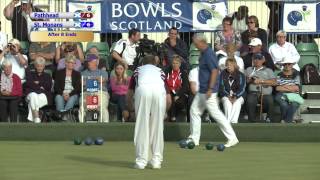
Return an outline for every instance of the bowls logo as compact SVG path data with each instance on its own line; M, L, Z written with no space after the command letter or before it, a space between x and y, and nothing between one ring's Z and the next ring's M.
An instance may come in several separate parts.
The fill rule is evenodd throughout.
M289 24L293 26L297 26L298 22L303 20L303 14L302 16L301 12L297 11L292 11L288 14L287 19Z
M213 18L213 17L210 11L206 9L203 9L199 11L197 15L197 19L199 23L200 22L202 24L207 24L207 21Z

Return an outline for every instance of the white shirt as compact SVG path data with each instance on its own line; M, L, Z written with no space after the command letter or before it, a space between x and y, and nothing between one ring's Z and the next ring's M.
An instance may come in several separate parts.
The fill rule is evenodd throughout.
M135 71L135 73L134 75L136 79L136 85L137 87L143 85L159 85L159 86L164 88L165 86L164 81L166 77L164 72L159 68L153 65L149 64L138 67Z
M136 47L139 45L132 43L129 39L127 40L119 40L116 44L113 50L117 52L119 55L123 51L122 57L128 65L133 65L134 59L135 59L137 55L136 51ZM126 45L124 51L123 50L123 43L127 44Z
M7 37L5 33L1 32L0 33L0 49L2 49L2 51L7 44Z
M239 71L243 73L244 73L244 63L242 58L235 55L234 56L234 57L239 68ZM218 62L219 68L221 71L225 69L226 68L225 63L227 59L227 57L223 57L219 59L219 64Z
M189 73L189 77L188 75L189 82L193 82L196 83L196 91L200 90L199 89L199 67L195 67L197 68L193 68Z
M1 60L0 62L1 66L4 60L4 58L5 58L11 61L12 65L12 72L16 74L20 77L21 80L24 80L25 78L25 70L24 66L21 66L19 62L18 55L12 55L9 53L10 54L6 54ZM28 60L27 56L25 55L21 55L27 60Z
M279 63L283 61L284 57L288 57L293 60L296 64L292 67L298 71L300 71L298 64L300 57L300 56L296 49L294 45L288 42L284 42L286 43L282 46L279 46L278 43L276 43L270 46L269 51L270 54L275 64Z

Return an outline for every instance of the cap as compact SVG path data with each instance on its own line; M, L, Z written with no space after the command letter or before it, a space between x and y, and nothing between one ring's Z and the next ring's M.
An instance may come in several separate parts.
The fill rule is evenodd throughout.
M285 56L280 63L283 64L295 64L296 62L289 56Z
M22 5L24 3L29 3L29 0L21 0Z
M264 60L264 55L260 53L257 53L253 55L253 59L256 60Z
M17 45L20 45L20 41L16 39L11 39L9 42L9 43Z
M86 57L86 61L89 62L96 60L100 59L99 58L97 55L93 54L88 54Z
M254 38L250 41L249 46L255 46L262 45L262 41L258 38Z

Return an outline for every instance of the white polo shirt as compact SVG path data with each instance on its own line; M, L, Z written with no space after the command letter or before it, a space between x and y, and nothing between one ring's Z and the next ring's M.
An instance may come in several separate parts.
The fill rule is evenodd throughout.
M196 91L200 90L199 89L199 67L197 67L193 68L189 73L189 77L188 75L189 82L193 82L196 83Z
M164 81L166 76L165 77L165 73L159 68L153 65L149 64L138 67L135 71L135 74L134 74L136 82L136 87L143 85L158 85L161 87L165 87Z
M280 63L283 61L284 57L288 57L293 60L296 64L292 67L298 71L300 71L300 69L298 65L299 59L300 61L300 56L296 49L294 45L288 42L284 42L286 43L282 46L279 46L278 43L276 43L270 46L269 51L270 54L274 62L274 64Z
M137 55L136 51L136 47L139 45L135 43L132 43L129 39L125 40L121 39L116 44L113 50L117 52L119 55L123 51L122 57L128 65L133 65L134 59L135 59ZM126 45L124 51L123 50L123 43L127 44Z

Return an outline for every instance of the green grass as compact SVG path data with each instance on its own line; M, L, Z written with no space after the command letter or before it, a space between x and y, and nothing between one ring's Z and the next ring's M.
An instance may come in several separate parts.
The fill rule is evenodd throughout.
M132 168L135 156L133 142L108 142L102 146L76 146L69 142L52 142L0 141L0 180L101 180L116 180L120 179L135 180L165 180L188 179L197 180L201 179L206 180L227 180L231 179L244 180L273 180L277 179L282 180L320 180L320 160L319 156L320 150L320 143L241 143L236 147L227 149L223 152L219 152L215 150L210 151L204 150L204 144L194 150L180 149L176 143L171 142L165 143L165 150L163 168L160 170L153 170L149 169L141 170L137 170Z

